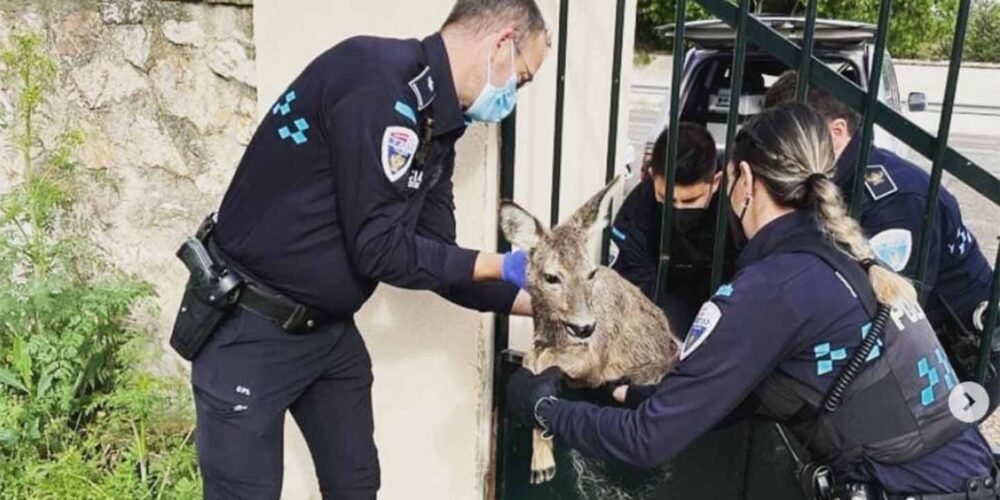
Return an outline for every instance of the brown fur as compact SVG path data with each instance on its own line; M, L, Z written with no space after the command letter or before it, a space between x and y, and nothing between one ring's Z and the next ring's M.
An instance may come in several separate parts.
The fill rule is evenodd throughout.
M594 266L589 250L591 239L599 236L603 224L596 224L617 179L591 198L566 221L547 232L538 220L513 202L504 202L501 207L501 226L506 237L517 246L528 251L527 290L532 298L534 322L534 346L524 359L524 366L537 374L551 366L558 366L579 386L598 387L608 382L626 379L633 383L645 385L657 383L676 364L678 344L662 311L635 286L607 267ZM532 466L532 483L544 482L554 477L555 467L550 441L544 441L536 430ZM581 327L593 324L593 333L583 340L570 327Z

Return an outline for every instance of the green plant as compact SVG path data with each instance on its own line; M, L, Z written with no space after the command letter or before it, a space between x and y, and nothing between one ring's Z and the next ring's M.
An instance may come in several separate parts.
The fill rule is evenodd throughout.
M144 332L129 321L134 309L154 293L151 286L110 266L88 235L91 228L74 206L91 177L75 160L75 152L85 139L78 130L54 130L47 116L47 96L56 88L57 64L44 52L42 40L34 35L14 35L9 49L0 52L3 83L13 93L14 113L8 123L19 165L7 166L19 181L0 197L0 479L0 498L196 498L201 494L190 436L193 427L187 391L168 378L153 378L143 367L155 349ZM40 137L55 137L44 144Z
M888 35L888 49L894 56L904 58L925 58L947 56L947 46L954 29L958 0L909 0L893 2ZM668 41L652 28L658 25L672 23L676 0L639 0L637 30L637 45L646 50L664 51L669 47ZM877 23L880 0L818 0L819 17ZM754 13L781 14L805 16L807 0L755 0L750 3ZM689 21L713 17L694 2L688 2L687 17ZM735 5L735 0L727 0Z
M1000 3L988 0L978 0L973 3L963 57L965 60L987 62L1000 62Z

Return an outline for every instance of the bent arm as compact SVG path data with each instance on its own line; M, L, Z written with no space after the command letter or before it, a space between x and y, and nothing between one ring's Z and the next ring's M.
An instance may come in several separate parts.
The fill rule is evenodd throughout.
M473 269L472 283L442 287L434 290L438 295L459 306L483 312L511 313L516 305L515 299L519 291L517 287L511 284L499 281L501 274L502 258L499 254L480 252L476 257ZM428 192L418 220L416 231L418 235L449 245L456 245L457 236L452 176L454 169L454 150L445 158L445 164L439 181Z
M797 316L762 275L749 270L734 280L732 296L716 297L704 305L687 338L677 370L665 377L654 394L634 410L558 400L544 410L542 417L548 421L551 431L569 445L590 456L619 461L643 468L654 467L677 454L731 413L790 351L798 326Z

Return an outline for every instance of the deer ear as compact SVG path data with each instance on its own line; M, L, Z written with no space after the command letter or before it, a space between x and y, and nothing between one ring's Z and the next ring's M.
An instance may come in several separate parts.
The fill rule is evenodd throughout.
M541 223L533 216L523 208L511 201L502 201L500 209L500 226L505 237L514 245L525 250L530 250L537 244L545 232Z
M570 222L576 225L582 229L589 232L594 231L600 231L609 222L608 217L608 208L618 189L617 189L623 177L619 175L594 195L572 215Z

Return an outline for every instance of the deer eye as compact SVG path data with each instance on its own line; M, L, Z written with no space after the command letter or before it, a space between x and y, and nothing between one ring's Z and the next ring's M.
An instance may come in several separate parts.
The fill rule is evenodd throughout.
M592 280L594 279L596 275L597 270L596 268L588 274L588 280Z
M546 273L545 275L544 273L544 279L546 283L551 284L557 284L561 283L561 281L559 277L555 275Z

